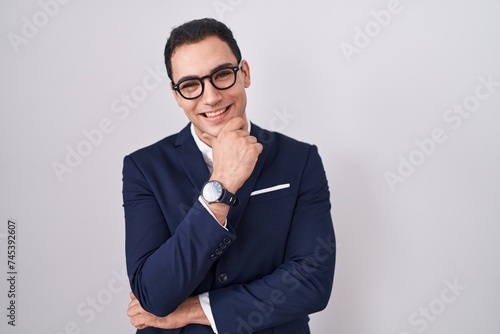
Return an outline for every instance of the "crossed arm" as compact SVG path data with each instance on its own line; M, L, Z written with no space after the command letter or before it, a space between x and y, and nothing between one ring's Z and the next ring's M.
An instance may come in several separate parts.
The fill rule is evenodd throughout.
M210 326L208 319L202 309L197 296L189 297L183 302L179 306L174 312L164 317L158 317L144 310L133 293L130 293L131 301L128 306L127 314L130 318L131 324L138 329L143 329L147 327L153 327L165 329L170 329L181 328L191 324L198 324Z

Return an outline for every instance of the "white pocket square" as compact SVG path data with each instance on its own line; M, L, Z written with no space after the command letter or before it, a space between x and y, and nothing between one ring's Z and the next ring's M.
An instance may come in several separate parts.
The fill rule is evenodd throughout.
M285 183L287 184L282 184L271 187L266 188L254 191L249 195L251 196L257 195L261 194L278 190L288 188L290 187L290 183Z

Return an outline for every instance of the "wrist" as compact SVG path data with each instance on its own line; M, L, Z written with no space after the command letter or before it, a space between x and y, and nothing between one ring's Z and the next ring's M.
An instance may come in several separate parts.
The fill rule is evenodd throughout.
M202 189L201 194L203 198L206 202L211 204L218 203L224 203L230 207L238 205L239 200L235 194L229 190L218 180L214 179L210 179L203 185Z
M227 229L226 224L227 219L227 215L229 211L229 206L225 204L221 203L211 203L207 202L205 198L201 195L199 197L199 201L201 202L204 207L221 226Z
M167 329L171 329L182 328L190 324L195 324L206 325L210 326L210 323L203 310L199 301L198 295L197 296L189 297L182 303L179 306L175 311L168 315L164 317L156 317L152 322L152 327Z
M198 296L192 296L194 297L189 297L186 301L186 305L188 309L189 319L190 317L190 323L205 325L211 326L210 325L210 323L201 306L201 304Z
M224 188L233 194L234 194L238 191L237 190L242 186L237 184L228 177L222 174L219 174L213 173L210 178L209 181L217 181L221 183Z

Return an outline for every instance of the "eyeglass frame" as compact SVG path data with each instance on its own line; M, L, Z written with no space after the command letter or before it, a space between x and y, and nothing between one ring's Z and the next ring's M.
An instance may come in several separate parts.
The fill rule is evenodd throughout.
M236 82L237 76L237 72L242 69L243 59L242 59L237 66L226 66L214 69L211 73L202 77L188 77L179 81L177 84L171 81L172 89L179 93L184 99L189 100L193 100L198 98L203 95L204 91L204 85L205 87L204 80L208 78L213 87L219 90L226 90L234 86ZM234 82L229 86L224 88L220 88L215 85L212 78L214 74L221 71L227 69L231 69L234 73ZM179 86L181 83L192 80L196 80L200 82L201 86L201 91L199 95L195 97L185 97L181 92Z

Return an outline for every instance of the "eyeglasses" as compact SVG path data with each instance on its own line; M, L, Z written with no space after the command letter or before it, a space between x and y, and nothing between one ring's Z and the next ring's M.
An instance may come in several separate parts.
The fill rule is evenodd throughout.
M175 84L172 82L173 89L179 93L184 98L190 100L196 99L202 95L204 91L204 80L208 78L214 87L219 90L225 90L231 88L235 84L237 72L241 69L243 60L242 60L237 67L229 66L216 69L208 75L201 77L189 77L182 80Z

